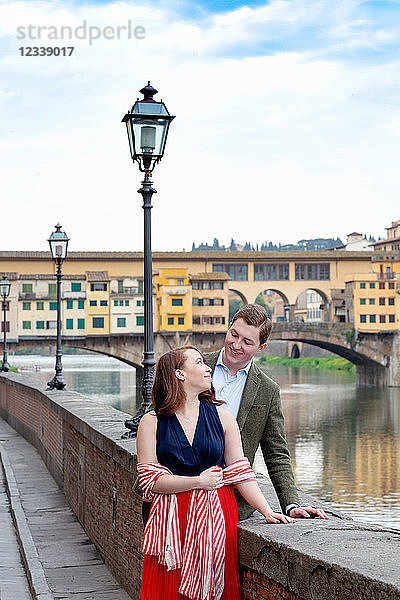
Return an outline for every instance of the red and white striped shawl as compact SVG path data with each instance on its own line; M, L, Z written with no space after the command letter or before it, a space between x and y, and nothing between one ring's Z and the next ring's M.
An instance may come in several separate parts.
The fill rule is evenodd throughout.
M146 554L158 556L159 563L166 566L168 570L181 568L181 579L179 592L192 600L220 600L224 587L225 545L225 521L217 490L208 491L199 489L190 491L185 542L183 550L181 544L176 494L158 494L152 491L156 481L165 474L172 474L170 470L161 464L143 463L138 465L139 484L143 491L143 499L153 502L145 530L142 550ZM255 475L246 457L235 461L223 470L223 485L234 485L241 482L255 480Z

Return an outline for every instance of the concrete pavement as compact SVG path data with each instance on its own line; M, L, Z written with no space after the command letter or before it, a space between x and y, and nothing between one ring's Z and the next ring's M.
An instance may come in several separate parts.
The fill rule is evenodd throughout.
M2 465L0 474L0 600L73 600L129 600L129 596L112 576L94 545L89 539L69 507L64 496L47 470L36 449L0 418L0 441Z

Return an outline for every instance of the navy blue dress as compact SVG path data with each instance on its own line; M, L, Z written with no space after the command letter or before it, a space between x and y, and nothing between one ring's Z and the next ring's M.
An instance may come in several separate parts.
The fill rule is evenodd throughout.
M196 476L208 468L217 465L224 469L224 455L225 439L223 427L215 405L205 401L200 401L198 420L192 444L190 444L180 423L175 414L165 415L158 415L156 442L156 450L158 462L168 468L174 475L189 476Z
M200 400L198 419L192 445L190 444L176 414L157 416L156 452L158 462L167 467L174 475L187 476L196 476L208 468L217 465L224 469L224 459L225 437L223 428L216 405ZM225 544L225 573L224 590L221 600L240 600L240 588L237 540L237 530L238 514L236 500L231 486L222 486L217 491L224 517L226 539ZM166 567L158 562L158 557L146 554L144 558L140 600L184 600L188 598L179 593L180 581L180 568L168 571ZM180 534L183 548L185 543L188 510L192 491L176 493ZM150 507L150 503L146 502L142 504Z

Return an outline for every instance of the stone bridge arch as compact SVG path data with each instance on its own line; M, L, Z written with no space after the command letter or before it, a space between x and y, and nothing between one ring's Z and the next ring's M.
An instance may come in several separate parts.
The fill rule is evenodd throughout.
M398 334L362 334L356 331L351 324L323 323L275 322L269 339L308 343L330 351L348 360L356 365L357 384L361 385L382 386L400 386L400 375L399 360L400 356Z

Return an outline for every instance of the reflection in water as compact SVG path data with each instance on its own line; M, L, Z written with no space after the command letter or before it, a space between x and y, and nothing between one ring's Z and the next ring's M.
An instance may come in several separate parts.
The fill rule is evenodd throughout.
M281 384L287 435L297 482L299 488L326 501L354 517L367 521L383 523L391 527L400 528L400 454L399 421L400 389L357 388L351 374L339 372L317 372L313 370L275 368L267 370L272 377Z
M265 370L281 386L287 436L298 487L308 493L328 502L356 519L384 524L390 527L400 528L400 389L357 388L352 374L339 371L320 371L269 365ZM96 401L131 414L136 412L136 393L135 370L122 362L104 356L92 355L67 355L63 357L64 375L69 389L78 391ZM40 367L40 372L28 371L29 375L43 381L43 388L54 372L54 358L37 356L11 357L14 366ZM264 461L257 459L256 471L265 472ZM121 433L125 430L121 417Z
M63 355L63 374L69 390L75 390L97 402L113 407L130 414L136 412L136 382L135 369L118 360L103 355L90 354L86 355ZM54 358L46 356L12 356L11 361L14 366L28 368L20 371L43 382L44 390L47 383L52 377L54 372ZM40 369L39 373L34 371L36 365Z

